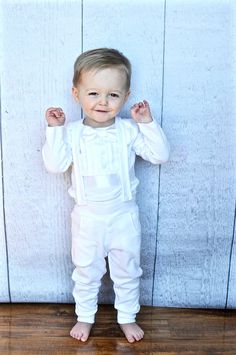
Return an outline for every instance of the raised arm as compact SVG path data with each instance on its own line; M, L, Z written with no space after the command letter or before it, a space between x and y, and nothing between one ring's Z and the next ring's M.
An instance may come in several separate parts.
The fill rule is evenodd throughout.
M166 162L169 158L170 151L170 147L166 137L161 127L157 122L153 120L148 102L144 100L144 101L134 105L131 109L131 114L133 119L135 120L139 127L139 131L133 145L133 149L135 150L136 154L140 156L144 159L154 164L161 164Z
M46 129L46 141L43 147L42 152L43 160L46 168L49 172L56 173L60 173L64 172L68 169L72 162L72 153L70 144L66 129L64 125L65 121L65 115L61 108L49 108L46 112L46 119L48 126Z

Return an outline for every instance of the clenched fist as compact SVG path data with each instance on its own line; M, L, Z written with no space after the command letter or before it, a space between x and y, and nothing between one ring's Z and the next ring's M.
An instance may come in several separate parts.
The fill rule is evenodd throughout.
M45 113L46 119L46 120L49 126L53 127L57 126L61 126L64 125L65 121L65 115L62 109L60 108L55 108L51 107L46 110L46 115Z
M144 102L140 102L135 104L131 107L131 115L134 120L138 123L148 123L152 122L153 119L152 118L149 103L145 100L142 101Z

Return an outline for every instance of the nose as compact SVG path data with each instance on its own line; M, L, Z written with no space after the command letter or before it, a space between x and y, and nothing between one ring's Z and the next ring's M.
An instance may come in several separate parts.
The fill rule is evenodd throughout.
M101 96L99 102L99 104L104 106L107 105L108 102L107 97L108 96L102 95Z

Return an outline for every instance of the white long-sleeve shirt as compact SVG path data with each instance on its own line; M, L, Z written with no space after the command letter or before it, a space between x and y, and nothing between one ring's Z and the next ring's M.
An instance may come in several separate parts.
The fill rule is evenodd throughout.
M46 168L49 172L58 173L65 172L72 164L72 185L69 192L78 204L85 204L89 201L105 201L116 198L120 196L124 201L132 199L135 194L138 183L134 169L135 157L138 155L154 164L160 164L166 162L169 157L169 145L165 135L159 124L155 122L138 124L133 119L123 119L116 117L114 125L106 128L94 128L84 125L82 120L71 123L66 126L52 127L47 127L46 132L46 140L43 150L43 158Z

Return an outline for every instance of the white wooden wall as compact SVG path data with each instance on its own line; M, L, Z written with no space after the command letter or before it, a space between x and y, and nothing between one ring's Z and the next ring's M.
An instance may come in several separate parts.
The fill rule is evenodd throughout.
M129 57L133 65L132 95L122 113L127 116L131 105L144 98L150 101L155 118L163 127L169 139L172 149L170 162L160 167L155 166L138 159L137 172L140 182L138 201L140 206L143 231L142 256L143 276L141 286L141 304L182 307L236 307L236 295L235 189L236 127L235 73L236 65L235 37L236 6L234 0L134 0L124 1L68 0L12 1L2 0L1 18L3 39L1 51L1 151L2 157L0 191L0 302L71 302L72 283L70 277L73 268L70 255L70 213L73 203L66 192L70 184L69 175L51 175L46 172L42 163L41 150L45 136L44 110L49 106L61 106L66 111L68 121L80 118L80 110L73 101L71 95L71 84L74 59L84 50L105 46L118 48ZM113 294L109 278L105 277L100 296L100 302L112 302Z

